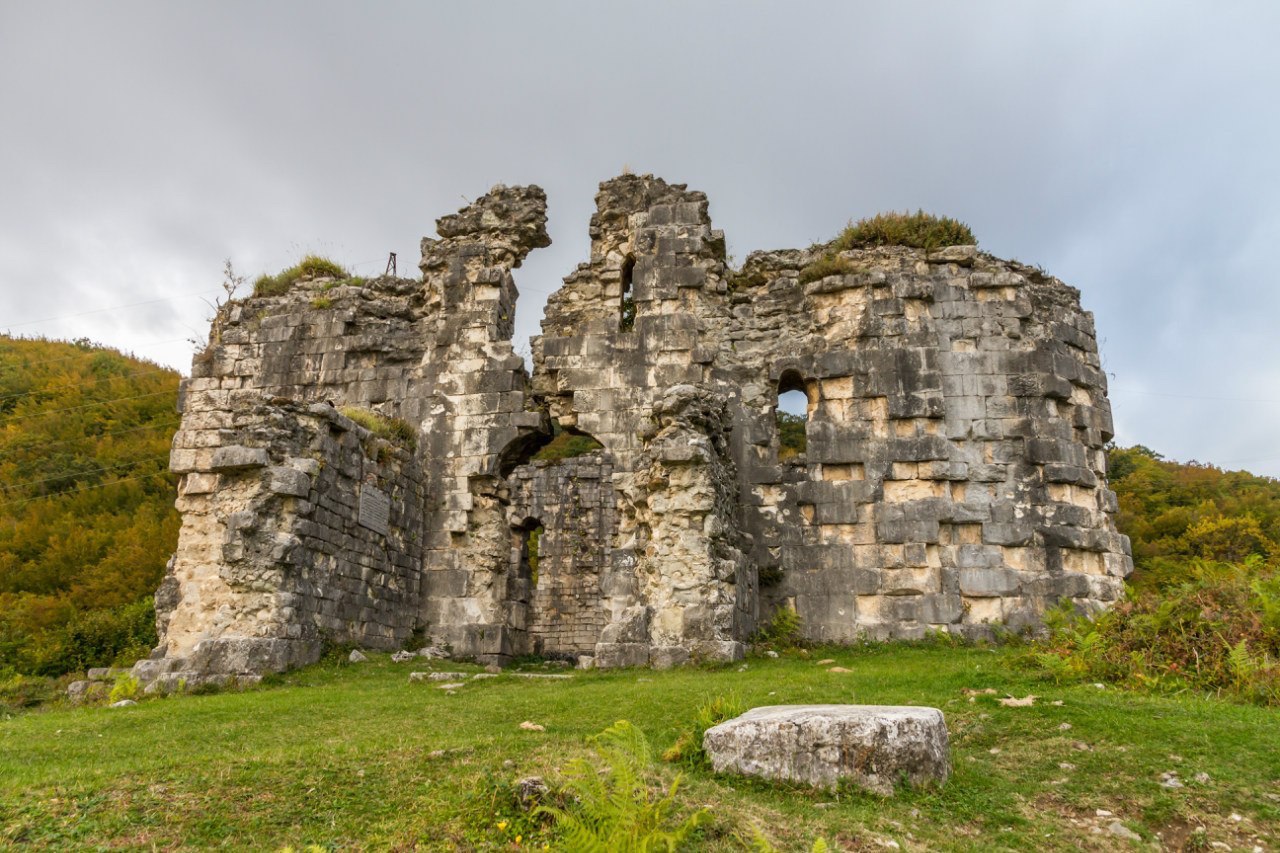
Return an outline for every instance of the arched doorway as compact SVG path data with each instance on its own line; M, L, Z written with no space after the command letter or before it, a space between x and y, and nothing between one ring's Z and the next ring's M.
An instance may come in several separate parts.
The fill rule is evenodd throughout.
M512 627L521 638L522 652L568 659L592 653L605 620L600 578L609 564L616 513L611 456L593 437L578 431L557 432L555 439L512 467L506 479L511 537L511 561L508 586Z

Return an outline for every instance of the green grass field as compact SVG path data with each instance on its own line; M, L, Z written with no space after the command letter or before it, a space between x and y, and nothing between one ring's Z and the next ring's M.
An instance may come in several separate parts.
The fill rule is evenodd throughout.
M1089 685L1056 686L1016 667L1017 649L882 646L818 650L719 668L577 672L568 680L528 679L508 674L471 683L451 694L432 683L409 683L411 670L477 668L448 662L392 664L385 656L357 665L326 663L251 691L147 700L128 708L92 707L35 711L0 721L0 842L36 848L225 848L266 850L317 845L323 849L557 849L555 829L514 805L511 783L534 774L555 785L559 767L588 751L586 737L623 718L641 727L659 753L693 722L696 709L718 695L735 694L746 706L799 703L924 704L943 709L951 733L953 776L940 791L903 791L890 800L852 791L822 792L687 771L678 797L685 812L710 807L693 849L749 850L754 827L782 850L808 850L819 835L835 849L1116 849L1139 846L1111 831L1113 821L1170 849L1276 849L1280 842L1280 712L1193 696L1157 697ZM999 696L1038 696L1031 707L1004 707ZM653 781L669 783L681 769L658 762ZM853 672L835 674L816 662L825 656ZM1184 787L1162 787L1162 775L1171 771ZM523 720L543 725L543 732L521 730ZM991 687L997 694L966 695Z

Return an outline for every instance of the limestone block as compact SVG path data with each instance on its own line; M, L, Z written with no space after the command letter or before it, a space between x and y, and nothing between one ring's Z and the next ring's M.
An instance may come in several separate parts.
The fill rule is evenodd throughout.
M309 494L311 487L311 478L304 472L291 467L275 467L270 469L269 490L276 494L299 497L305 497Z
M270 459L267 450L260 448L252 448L236 445L216 448L213 452L211 466L213 471L221 471L268 466Z
M1020 587L1019 575L1011 570L995 568L962 568L959 573L960 590L963 595L977 597L997 597L1016 593Z
M941 710L921 707L848 705L787 705L761 707L707 730L702 743L716 773L733 773L832 788L842 779L879 794L889 796L900 779L916 787L944 783L950 772L949 738Z

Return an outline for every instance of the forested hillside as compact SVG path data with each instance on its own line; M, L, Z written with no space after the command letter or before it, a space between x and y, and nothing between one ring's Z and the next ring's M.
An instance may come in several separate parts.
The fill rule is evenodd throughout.
M1110 482L1119 499L1118 528L1131 537L1137 570L1133 579L1138 586L1166 584L1185 577L1185 568L1196 560L1234 563L1265 562L1280 555L1280 480L1256 476L1244 471L1225 471L1208 464L1172 462L1142 445L1126 448L1113 448L1110 453Z
M0 668L38 674L55 674L146 653L155 636L150 600L176 542L179 519L174 507L175 478L167 472L168 445L179 420L175 408L179 374L173 370L82 341L72 343L0 337Z

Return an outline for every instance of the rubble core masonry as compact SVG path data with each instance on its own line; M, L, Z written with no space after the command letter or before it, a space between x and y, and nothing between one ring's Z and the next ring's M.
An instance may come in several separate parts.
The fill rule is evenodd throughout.
M548 245L545 195L539 187L500 187L437 224L438 238L422 240L421 279L303 279L281 296L248 297L222 306L181 393L182 423L171 450L183 522L177 549L156 600L161 641L147 672L203 678L258 674L315 661L326 641L394 650L427 639L461 656L496 662L527 654L592 658L597 666L672 665L698 659L735 659L779 607L794 608L805 639L918 638L933 630L973 637L1036 626L1046 608L1066 599L1091 612L1116 600L1132 567L1127 538L1116 532L1104 450L1113 425L1091 315L1080 308L1078 291L1040 271L959 245L930 251L897 246L836 252L834 246L752 253L737 272L726 265L724 233L712 228L705 194L649 176L624 175L601 184L590 226L591 254L550 298L528 370L512 346L517 289L512 273L531 250ZM795 389L807 397L804 452L779 457L778 397ZM590 449L573 455L538 452L558 435Z

